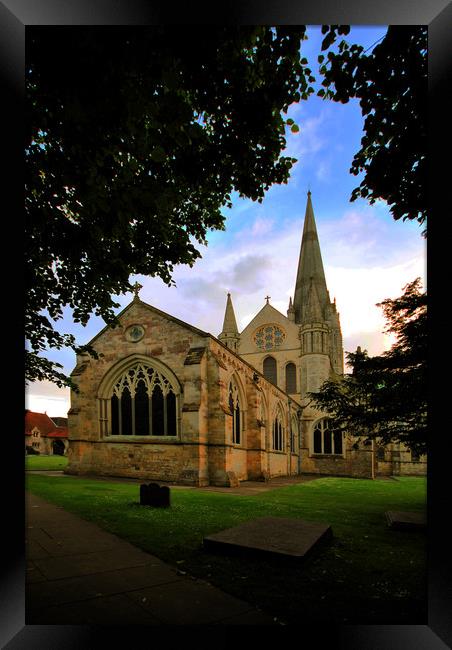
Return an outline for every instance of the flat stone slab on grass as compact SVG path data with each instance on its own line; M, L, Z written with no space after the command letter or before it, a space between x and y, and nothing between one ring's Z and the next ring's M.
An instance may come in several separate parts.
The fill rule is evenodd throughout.
M427 523L426 520L426 516L424 513L400 511L387 511L385 514L390 528L402 530L418 530L426 528Z
M239 525L205 537L203 543L206 550L218 551L225 553L243 553L265 555L286 559L299 560L304 559L309 552L321 542L332 537L331 525L299 519L272 517L263 517L254 519Z

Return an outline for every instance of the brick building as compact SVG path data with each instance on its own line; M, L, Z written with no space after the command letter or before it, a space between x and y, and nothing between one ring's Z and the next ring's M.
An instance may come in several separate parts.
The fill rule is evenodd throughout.
M50 455L54 454L63 455L67 452L68 442L68 435L67 426L57 424L56 422L45 413L37 413L29 410L25 410L25 449L30 448L34 451L41 454ZM64 418L59 418L59 421L64 421Z

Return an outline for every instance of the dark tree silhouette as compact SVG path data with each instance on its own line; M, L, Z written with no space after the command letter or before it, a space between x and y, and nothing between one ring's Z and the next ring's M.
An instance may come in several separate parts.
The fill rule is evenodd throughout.
M135 274L158 276L171 285L174 264L193 264L200 255L195 243L206 243L207 230L224 228L221 208L231 205L231 191L260 202L271 184L287 182L294 159L280 155L286 145L285 128L296 131L298 127L281 116L292 103L308 97L314 90L308 84L314 80L306 63L299 58L306 27L153 27L35 27L27 29L26 68L26 337L29 343L26 355L26 380L48 379L60 385L72 385L69 379L41 354L49 347L69 346L78 351L73 335L57 333L52 322L61 318L64 305L72 308L74 321L85 324L93 313L114 324L114 296L130 291L129 276Z
M358 97L364 121L364 133L361 143L361 149L355 154L350 171L354 176L364 172L364 176L359 186L352 191L351 200L361 197L366 198L371 204L382 198L389 206L394 219L416 220L421 224L426 224L427 212L426 180L427 176L427 30L425 26L390 26L383 38L368 55L362 46L341 41L336 52L330 51L319 56L320 72L324 77L319 95L343 103ZM325 34L322 49L327 50L341 33L348 33L348 29L335 25L321 28Z
M318 407L330 413L335 420L336 426L352 435L368 440L378 440L382 443L400 442L416 453L422 454L427 452L427 424L426 420L427 406L427 293L421 291L419 278L406 286L401 297L394 299L388 299L380 303L387 321L386 332L393 334L396 340L390 350L379 356L369 357L366 351L358 350L354 353L347 353L347 361L353 372L341 378L325 382L318 393L311 393L310 397Z

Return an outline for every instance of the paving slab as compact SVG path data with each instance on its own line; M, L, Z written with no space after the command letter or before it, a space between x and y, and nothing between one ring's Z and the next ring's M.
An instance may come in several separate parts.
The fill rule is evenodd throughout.
M121 625L125 624L164 625L210 624L261 625L275 624L273 617L262 613L250 604L225 593L206 582L178 574L177 570L154 556L84 520L27 492L26 523L27 568L26 573L26 625Z
M253 613L258 621L262 624L268 623L267 617L255 610L250 606L244 610L243 601L227 595L227 608L225 608L225 594L209 584L199 580L192 580L184 583L184 589L180 589L180 585L173 583L166 583L158 589L147 589L129 592L127 596L151 613L155 615L165 624L180 625L187 625L192 624L199 625L220 622L233 616L238 616Z
M331 526L324 523L314 522L298 519L275 517L262 517L248 521L236 526L205 537L202 544L208 550L226 553L250 553L270 556L282 559L302 560L316 547L322 542L332 538Z
M389 528L404 530L421 530L426 528L427 524L426 516L424 513L405 511L388 511L385 513Z

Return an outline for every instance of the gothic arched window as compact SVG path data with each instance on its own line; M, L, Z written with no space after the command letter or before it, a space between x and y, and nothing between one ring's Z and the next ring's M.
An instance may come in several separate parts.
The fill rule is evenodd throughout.
M177 401L178 390L163 372L153 367L137 362L133 367L128 367L114 384L111 391L110 406L110 425L107 430L110 435L165 436L177 436ZM105 408L101 404L101 409Z
M269 356L264 359L263 366L263 374L265 378L277 386L277 365L276 361L274 357Z
M286 393L292 394L297 392L296 385L297 384L296 379L296 367L294 363L291 362L286 365Z
M313 453L316 454L342 455L343 451L343 439L342 432L334 427L330 418L325 418L320 420L315 424L313 432Z
M228 399L228 403L232 416L232 439L234 444L240 444L241 440L241 417L240 400L238 388L235 382L232 379L229 385Z
M283 416L281 410L278 410L276 414L273 422L272 441L272 446L273 450L283 451L284 447L284 437Z

